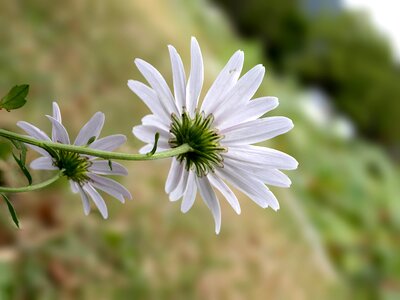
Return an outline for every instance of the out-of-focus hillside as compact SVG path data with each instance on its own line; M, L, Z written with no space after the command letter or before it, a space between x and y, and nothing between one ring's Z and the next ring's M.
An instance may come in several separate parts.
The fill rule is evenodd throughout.
M123 206L109 197L110 218L104 222L96 210L88 217L83 216L79 197L72 194L66 184L40 193L23 194L12 197L22 224L22 230L15 230L2 209L0 236L0 299L18 298L153 299L321 299L336 298L353 285L361 297L370 293L391 293L398 288L395 249L399 244L394 237L398 229L396 173L381 151L359 141L349 142L339 138L330 130L321 130L303 113L298 100L302 93L289 81L275 80L267 67L267 77L258 95L278 95L282 106L270 115L282 114L294 119L296 127L292 132L267 144L296 157L300 163L299 170L290 173L294 187L289 190L274 189L281 203L281 211L262 210L244 196L240 198L243 213L238 217L224 202L222 232L215 237L212 218L200 198L189 213L181 215L178 203L170 203L163 189L170 161L127 163L131 174L122 180L135 197ZM106 125L102 135L118 132L126 134L129 138L122 151L136 151L141 145L130 135L131 127L139 123L148 110L126 86L127 79L142 79L133 64L133 58L139 57L151 62L172 83L167 44L173 44L180 52L187 68L190 64L189 47L191 34L198 38L204 57L207 88L234 51L240 48L245 51L245 71L262 61L258 45L238 40L232 33L222 16L202 1L84 1L72 0L61 5L52 1L35 0L28 3L10 1L0 4L0 38L0 89L3 94L15 83L30 83L31 89L28 103L23 109L11 113L1 112L0 127L17 130L14 123L22 118L49 130L44 115L50 113L51 101L56 99L61 107L65 125L73 136L93 113L100 110L106 113ZM4 184L15 185L24 184L8 157L0 166ZM35 181L49 174L35 173Z

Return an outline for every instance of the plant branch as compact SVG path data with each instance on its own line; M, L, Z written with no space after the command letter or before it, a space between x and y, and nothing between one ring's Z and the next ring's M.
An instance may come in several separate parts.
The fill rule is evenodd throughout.
M43 182L36 184L23 187L16 188L8 187L0 187L0 192L3 193L15 193L28 192L41 189L53 183L59 179L62 175L62 172L59 172L57 175Z
M194 151L188 144L184 144L175 148L168 150L152 154L153 155L145 154L135 154L112 152L100 150L93 149L87 146L80 146L57 143L49 141L38 140L34 138L9 131L8 130L0 129L0 135L8 139L13 140L17 140L29 144L37 146L46 150L46 149L50 148L54 150L61 150L66 151L93 156L110 160L111 159L118 160L135 161L154 160L172 157L179 155L184 153Z

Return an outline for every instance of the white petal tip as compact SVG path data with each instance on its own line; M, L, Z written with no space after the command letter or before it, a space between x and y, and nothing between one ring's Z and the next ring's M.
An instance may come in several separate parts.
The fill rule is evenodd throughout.
M297 160L293 158L294 160L294 162L293 169L297 169L299 165L298 161Z
M270 96L268 97L273 104L273 106L275 109L278 105L279 107L279 100L278 98L273 96Z
M104 113L99 111L100 112L96 112L95 115L99 115L99 117L104 118L105 118L105 114Z
M59 109L59 106L57 102L55 101L52 102L53 108L55 108Z
M134 62L136 65L136 66L140 67L139 66L144 64L146 62L144 60L139 58L135 58L134 61Z
M269 206L275 211L275 212L279 210L280 208L279 203L273 203L275 204Z

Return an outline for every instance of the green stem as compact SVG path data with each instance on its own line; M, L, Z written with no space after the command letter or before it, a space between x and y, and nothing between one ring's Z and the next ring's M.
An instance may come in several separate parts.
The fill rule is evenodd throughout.
M152 154L133 154L113 152L106 151L93 149L86 146L79 146L56 143L50 141L46 141L38 140L34 138L27 136L22 135L2 129L0 129L0 136L13 140L17 140L25 143L37 146L44 149L49 148L56 150L62 150L76 153L89 155L106 159L124 160L133 161L154 160L172 157L194 150L187 144L184 144L178 147L168 150Z
M0 187L0 192L5 193L13 193L28 192L41 189L53 183L59 179L62 175L62 172L59 172L57 175L43 182L36 184L18 188Z

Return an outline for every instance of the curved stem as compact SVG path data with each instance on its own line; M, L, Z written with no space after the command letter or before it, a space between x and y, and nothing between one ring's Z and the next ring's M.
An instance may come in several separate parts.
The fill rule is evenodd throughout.
M0 187L0 192L5 193L13 193L28 192L41 189L53 183L59 179L62 175L62 172L59 172L57 175L43 182L36 184L23 187L16 188L8 187Z
M172 157L181 154L192 151L194 150L187 144L184 144L178 147L168 150L152 154L133 154L113 152L106 151L93 149L86 146L79 146L57 143L49 141L38 140L31 137L22 135L2 129L0 129L0 136L2 136L9 139L21 141L22 142L40 147L44 149L49 148L56 150L62 150L76 153L89 155L107 159L123 160L134 161L153 160Z

